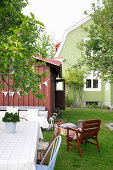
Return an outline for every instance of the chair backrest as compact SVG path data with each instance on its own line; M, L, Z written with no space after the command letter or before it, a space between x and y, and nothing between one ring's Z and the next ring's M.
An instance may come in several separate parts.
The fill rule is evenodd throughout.
M91 137L96 137L98 134L99 129L100 131L100 126L101 120L99 119L95 119L97 120L91 120L83 121L82 127L82 131L81 140L86 139L93 138Z
M54 131L54 135L51 140L48 146L45 151L45 154L46 152L53 141L59 134L60 136L61 129L57 126L59 125L56 125Z
M47 156L48 158L49 156L49 162L48 169L50 170L54 170L56 160L58 151L61 143L61 136L57 136L53 141L48 149L41 162L40 165L42 165Z

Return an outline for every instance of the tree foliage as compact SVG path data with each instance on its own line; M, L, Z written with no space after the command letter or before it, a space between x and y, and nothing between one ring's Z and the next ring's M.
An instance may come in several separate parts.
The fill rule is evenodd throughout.
M6 39L4 38L10 34L10 32L9 28L11 27L16 28L14 27L19 27L22 22L22 19L21 19L24 15L22 13L22 8L26 7L27 3L28 5L28 0L7 0L3 1L5 0L0 0L0 41L4 39L2 38Z
M66 83L68 84L68 91L69 93L69 89L72 83L74 86L74 97L76 93L76 89L77 90L79 94L79 98L80 106L82 102L81 91L84 85L84 84L83 80L85 71L77 67L73 67L71 68L70 68L67 70L67 74L65 76Z
M45 63L40 63L42 62L37 63L36 60L37 59L33 56L37 56L42 55L43 58L49 57L54 55L53 42L51 37L47 35L44 26L44 24L39 21L36 20L34 15L31 12L31 17L25 16L21 13L23 6L24 8L27 4L27 0L8 0L4 1L1 1L0 5L1 9L0 14L2 16L0 19L0 75L1 79L0 84L1 91L4 87L4 83L8 85L9 89L13 89L13 91L19 91L21 95L24 95L29 94L29 91L32 90L32 93L35 97L40 98L44 98L44 95L39 93L40 91L39 84L42 80L42 78L46 76L48 72L46 71L43 73L38 72L40 71L36 71L38 66L45 66ZM13 80L13 84L12 85L8 83L6 77L9 77L10 81Z
M89 70L99 71L106 82L108 80L112 82L113 82L113 0L103 0L102 2L103 6L101 7L94 4L92 4L93 12L90 16L92 17L93 23L90 27L88 30L88 28L86 29L89 35L89 40L84 44L83 42L83 46L85 46L85 55L84 55L82 63L89 67L91 69Z

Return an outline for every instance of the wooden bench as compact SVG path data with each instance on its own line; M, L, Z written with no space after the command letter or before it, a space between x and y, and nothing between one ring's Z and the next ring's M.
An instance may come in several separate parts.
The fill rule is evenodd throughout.
M101 121L100 119L95 119L97 120L89 120L83 121L82 128L80 129L81 128L77 129L69 128L68 126L67 131L67 151L69 151L69 145L79 150L80 157L82 156L80 144L82 143L82 145L84 140L85 142L85 147L87 143L89 143L97 146L98 150L99 153L100 151L97 135L98 137L98 133L100 129L100 125ZM93 139L95 142L95 143L91 141L89 141L89 139ZM71 130L74 132L70 134L69 131L69 130ZM75 146L73 143L70 142L74 141L75 142Z
M42 111L45 111L45 106L9 106L14 108L18 107L18 110L21 111L26 111L28 109L38 109ZM7 110L7 106L0 106L0 111L6 111Z

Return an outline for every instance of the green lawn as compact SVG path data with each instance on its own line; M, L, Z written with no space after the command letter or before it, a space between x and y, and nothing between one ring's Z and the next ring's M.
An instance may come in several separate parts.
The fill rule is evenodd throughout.
M58 154L55 166L55 170L113 170L113 131L111 131L104 125L107 123L113 122L113 112L105 110L89 109L78 109L74 110L68 110L62 111L62 117L60 120L66 123L72 123L76 124L78 119L79 120L102 119L101 125L101 129L98 136L99 143L100 149L100 154L98 151L96 146L89 144L88 143L86 149L84 145L85 144L81 144L82 154L82 158L80 158L78 150L70 146L70 150L67 153L66 137L62 136L62 141ZM53 131L43 131L44 139L46 141L50 141L53 135Z

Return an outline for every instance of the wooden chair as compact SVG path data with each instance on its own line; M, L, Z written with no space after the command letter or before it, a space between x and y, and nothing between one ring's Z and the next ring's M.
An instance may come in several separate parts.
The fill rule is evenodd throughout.
M57 136L52 142L44 156L40 164L36 164L36 170L54 170L56 160L58 151L60 147L61 141L61 136ZM48 165L44 165L46 160L48 159L49 161Z
M82 157L81 149L80 145L82 142L82 145L84 140L85 142L85 146L86 148L86 144L89 143L90 143L97 146L98 150L99 153L100 151L97 135L98 137L98 133L100 129L100 126L101 120L99 119L96 120L91 120L83 121L82 128L80 129L81 128L76 129L70 128L68 126L67 131L67 151L69 151L69 145L79 150L80 157ZM69 130L73 130L74 133L69 134ZM92 139L96 142L95 143L91 141L88 140L90 139ZM75 145L73 144L72 143L73 140L75 143Z
M40 163L44 156L46 152L55 138L59 135L60 135L61 130L56 124L54 132L54 136L52 138L50 142L39 142L39 144L37 150L38 150L37 153L37 163ZM47 162L48 165L48 160L46 160ZM45 149L44 147L45 145Z

